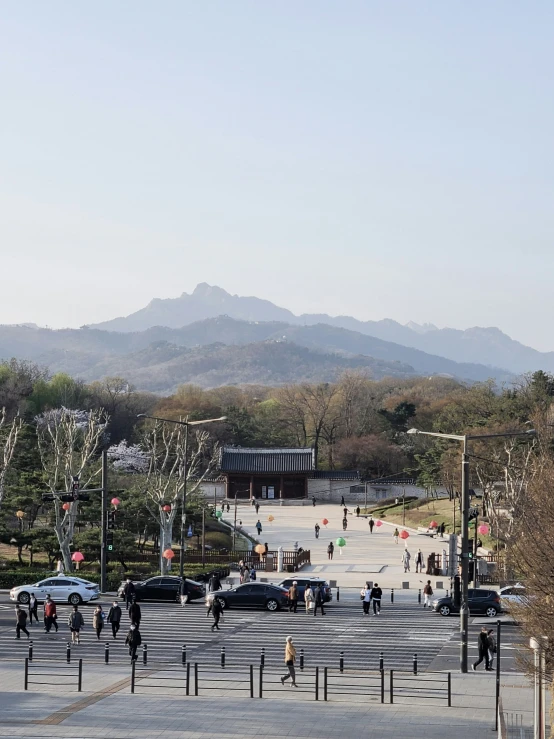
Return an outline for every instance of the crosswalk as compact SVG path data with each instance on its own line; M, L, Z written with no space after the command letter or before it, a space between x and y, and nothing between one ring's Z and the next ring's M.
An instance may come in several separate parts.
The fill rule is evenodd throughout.
M139 651L141 663L143 647L147 646L148 664L181 662L183 645L186 649L186 661L219 666L223 647L227 667L259 665L263 648L266 665L283 665L285 638L292 635L299 657L302 649L306 669L318 666L338 667L342 652L345 669L377 670L382 651L385 669L410 670L416 653L420 671L427 668L456 631L457 623L433 614L414 603L385 604L380 616L362 616L361 603L341 602L327 606L325 616L306 614L304 607L299 607L297 614L282 611L271 613L265 611L233 609L226 611L218 632L211 632L212 619L206 617L206 610L202 602L192 603L183 608L176 604L143 603L140 629L143 646ZM129 662L129 655L124 643L129 623L125 610L118 639L113 640L110 626L106 625L98 642L92 627L92 607L82 607L85 623L80 645L71 648L72 659L82 657L84 662L104 662L105 646L109 642L109 663ZM45 634L41 624L30 628L34 659L65 659L70 633L66 625L69 607L60 606L58 610L59 633ZM0 631L0 653L2 659L21 659L28 654L28 639L15 640L14 629L3 627Z

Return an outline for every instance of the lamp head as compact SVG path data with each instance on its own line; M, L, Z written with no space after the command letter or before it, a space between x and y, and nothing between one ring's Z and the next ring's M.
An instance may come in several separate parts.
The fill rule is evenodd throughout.
M412 428L407 430L407 433L411 435L414 435L419 433L419 430L415 428Z

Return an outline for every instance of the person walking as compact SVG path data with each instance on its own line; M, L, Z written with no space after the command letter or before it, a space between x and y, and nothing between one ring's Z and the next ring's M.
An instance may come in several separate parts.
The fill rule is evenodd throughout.
M29 601L28 608L29 623L31 627L33 622L33 616L37 624L39 620L38 617L38 602L34 594L31 594Z
M189 591L187 579L184 577L182 577L179 586L179 595L180 599L181 607L184 607L188 601L189 595Z
M318 539L319 537L320 530L320 526L319 523L316 523L314 528L315 532L315 538Z
M123 590L123 595L125 599L126 608L129 610L129 608L133 602L136 594L135 586L134 585L130 578L126 578L126 583Z
M424 571L423 570L424 562L424 558L422 553L421 548L419 548L416 557L416 573Z
M141 636L138 625L134 623L131 623L125 642L125 643L129 648L129 654L132 662L137 660L137 648L141 645L142 641Z
M100 640L100 636L104 625L105 614L101 606L97 605L93 613L93 628L96 630L97 640Z
M405 573L410 571L410 565L411 555L408 549L406 548L403 553L402 558L402 562L404 567L404 571Z
M395 528L394 532L393 533L393 537L395 544L398 544L399 538L399 533L398 528Z
M343 531L345 531L347 530L348 522L346 516L343 519L342 523L343 527Z
M226 508L227 513L230 513L230 505L231 504L227 503Z
M489 661L489 668L492 672L493 666L494 657L497 651L496 642L493 630L489 629L487 633L488 639L487 638L488 643Z
M361 591L361 595L363 611L363 615L369 615L370 607L371 593L371 589L368 582L365 586Z
M424 608L427 607L431 608L431 598L433 595L433 590L429 579L423 589L424 599Z
M325 593L323 584L318 585L320 586L316 586L314 596L314 618L317 614L318 606L320 609L322 617L325 615L324 607Z
M211 605L211 610L214 621L211 627L211 630L213 633L214 629L219 630L219 622L221 617L223 613L223 607L218 597L214 599Z
M316 507L316 500L315 496L312 495L312 503L313 507Z
M368 523L369 525L370 533L372 534L375 523L372 517L371 516Z
M288 636L286 640L285 653L285 663L288 669L288 673L281 677L281 682L283 686L288 679L291 678L291 687L297 687L295 679L295 670L294 663L296 659L296 650L293 644L292 636Z
M141 615L141 610L139 604L134 600L129 608L129 617L130 621L136 625L137 629L140 627Z
M117 601L114 601L108 613L107 620L111 625L113 638L116 639L120 626L122 611Z
M360 515L361 510L359 504L356 508L356 516L359 517Z
M259 519L258 518L257 524L256 522L255 526L257 530L258 536L260 536L262 532L262 525Z
M330 542L330 543L327 548L328 558L330 560L334 559L333 558L334 548L333 542Z
M344 496L341 496L341 498L340 505L344 507L345 505L345 501Z
M260 506L259 502L256 499L255 506L256 515L258 515Z
M314 601L314 594L312 589L310 585L308 584L305 589L304 595L305 603L305 608L307 615L312 608Z
M373 611L376 616L380 615L381 609L382 589L378 585L378 583L375 583L371 591L371 599L373 603Z
M472 670L475 672L479 664L485 660L485 670L490 672L489 643L488 639L489 635L487 629L484 625L478 636L478 660L472 664Z
M253 583L254 582L257 580L257 574L255 569L254 566L253 566L250 571L250 579Z
M84 619L82 615L79 611L77 605L73 605L73 610L70 614L68 618L68 625L70 629L72 638L72 644L80 644L80 631L84 625Z
M16 612L16 639L20 639L21 630L26 634L28 639L30 638L30 634L26 627L27 617L27 613L18 605L16 605L15 614Z
M293 610L297 614L298 596L298 592L297 581L293 581L293 583L288 592L289 608L289 612Z
M56 632L58 631L58 626L56 620L57 616L57 612L56 605L49 595L47 595L44 604L44 631L49 634L53 625L54 625Z
M249 583L250 581L250 570L245 566L243 574L243 583Z
M209 592L214 592L222 589L221 581L217 573L213 573L210 578L208 584L208 588Z
M343 512L344 518L346 518L348 513L348 509L346 506L343 508Z

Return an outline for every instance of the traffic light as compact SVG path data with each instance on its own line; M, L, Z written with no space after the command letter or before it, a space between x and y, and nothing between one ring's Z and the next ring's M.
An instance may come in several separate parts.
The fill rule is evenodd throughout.
M115 529L116 517L116 512L114 511L110 511L108 512L107 523L107 529L109 530L113 530Z
M112 550L113 552L114 536L113 531L108 531L106 535L106 540L107 550L111 552Z

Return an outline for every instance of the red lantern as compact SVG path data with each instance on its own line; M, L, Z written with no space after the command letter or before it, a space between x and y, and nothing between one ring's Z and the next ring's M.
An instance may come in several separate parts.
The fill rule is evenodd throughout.
M111 501L111 504L116 508L120 505L120 501L117 497L113 497Z
M163 557L166 559L172 560L175 556L175 554L172 549L168 548L163 553Z
M401 539L405 540L409 537L409 533L405 530L402 530L399 535Z
M70 509L71 505L71 504L67 502L62 505L62 509L65 511L68 511Z
M430 528L434 528L436 529L438 525L436 521L434 521L434 520L430 522L429 527Z
M486 524L482 524L478 526L478 533L483 535L487 535L489 533L490 529L488 525Z
M164 505L162 508L163 511L167 513L171 511L171 506L169 505Z
M323 525L325 526L329 523L328 519L324 518L322 521Z
M381 527L383 524L381 520L377 520L375 524L377 527Z

